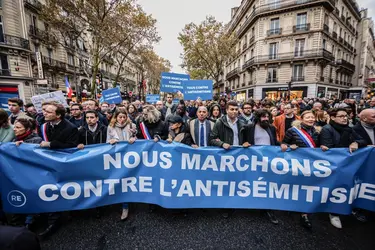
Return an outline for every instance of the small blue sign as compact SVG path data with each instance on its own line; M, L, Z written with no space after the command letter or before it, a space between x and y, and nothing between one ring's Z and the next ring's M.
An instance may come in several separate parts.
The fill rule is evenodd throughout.
M102 95L104 99L104 101L110 104L118 104L122 102L121 94L119 89L117 88L113 88L105 90L102 93Z
M161 75L161 84L160 91L162 92L175 93L179 91L179 92L183 93L184 89L184 82L190 80L190 76L185 74L181 74L164 72Z
M173 99L172 102L172 104L179 104L180 103L180 99Z
M213 81L211 80L190 80L185 82L184 83L184 99L187 100L195 100L199 99L204 100L212 100L213 94Z
M154 104L158 101L160 101L160 95L158 94L150 94L146 95L146 103Z

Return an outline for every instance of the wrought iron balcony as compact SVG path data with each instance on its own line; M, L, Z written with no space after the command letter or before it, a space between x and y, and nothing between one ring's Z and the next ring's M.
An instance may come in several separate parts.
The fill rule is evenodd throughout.
M336 78L335 83L335 84L339 84L339 82Z
M292 76L291 79L292 82L300 82L305 81L305 77L303 76Z
M236 68L231 71L226 75L226 79L229 80L229 79L237 77L239 73L239 69L238 67Z
M0 76L11 76L11 72L10 69L0 69Z
M42 56L42 63L46 66L52 69L53 68L61 70L66 71L67 67L67 64L64 62L52 59L52 58L46 56ZM35 54L32 55L32 61L34 57L35 58ZM35 60L36 62L36 59L34 59Z
M58 41L57 40L49 31L43 30L40 29L32 25L30 25L29 28L29 33L31 37L35 39L35 38L38 39L42 40L47 43L52 45L56 45Z
M278 79L276 78L267 78L266 81L266 83L274 83L278 82Z
M336 61L336 65L342 67L343 67L350 71L354 72L355 70L355 65L343 59L339 59Z
M242 70L245 70L251 67L254 63L254 57L250 58L252 59L247 60L243 66L242 65Z
M306 23L308 24L302 24L293 26L293 33L300 32L305 32L310 30L310 23Z
M282 34L282 28L278 28L276 29L272 29L267 31L267 36L280 35Z
M43 6L42 3L37 0L24 0L24 5L25 7L35 11L37 11L41 10L42 6Z
M340 12L338 8L336 7L334 11L334 13L338 16L340 16Z
M0 38L0 45L6 45L8 46L21 48L25 49L30 50L30 48L29 41L23 38L6 34L5 35L4 33L2 41Z

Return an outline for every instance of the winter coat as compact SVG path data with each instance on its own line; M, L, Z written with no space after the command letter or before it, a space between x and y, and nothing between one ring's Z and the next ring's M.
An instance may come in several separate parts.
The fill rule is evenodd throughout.
M212 146L223 147L221 146L225 143L232 145L233 143L233 131L228 123L227 118L227 116L224 116L219 119L218 119L213 128L210 134L210 139L209 137L210 145ZM241 128L242 130L244 125L239 119L237 122L238 133L239 139L239 145L243 145L243 140Z
M57 125L55 125L52 129L52 126L48 124L47 127L47 138L50 143L50 148L53 149L59 149L72 148L77 146L78 144L78 129L71 123L68 120L64 119Z
M36 144L40 144L42 142L42 138L38 136L40 135L33 133L31 134L22 140L24 144L25 143ZM14 137L13 142L15 142L18 140L15 138Z
M14 127L10 125L8 128L0 128L0 142L2 142L3 143L12 141L15 136L14 133L13 128Z
M160 139L165 140L168 138L168 122L164 122L161 120L160 120L155 123L150 123L146 121L144 123L147 128L150 135L153 140L155 137L160 137ZM140 123L144 120L142 119L138 119L137 124L137 138L140 139L145 139L145 138L142 133L140 126Z
M256 124L252 123L252 124L245 125L242 130L242 135L244 139L244 142L247 142L252 145L255 145L255 128ZM279 145L278 141L277 143L276 131L275 127L272 125L270 125L270 127L264 130L269 134L270 138L271 145Z
M88 145L106 143L107 133L107 128L106 126L101 124L102 123L98 123L98 126L94 132L91 131L88 127L88 125L82 126L78 131L78 143L81 144Z
M320 135L320 144L325 146L329 148L335 148L339 147L341 138L341 134L336 130L329 124L328 124L323 127L321 132ZM357 142L359 147L363 147L367 146L366 141L357 133L356 133L354 129L348 141L344 142L345 144L349 145L354 142Z
M186 130L184 125L182 128L181 126L181 131L177 134L173 133L175 132L170 131L169 134L168 138L173 140L173 141L181 143L189 146L193 145L193 141L191 136L187 129Z
M314 142L316 147L319 147L319 135L320 129L317 127L312 127L311 130L300 121L294 121L292 126L293 126L292 128L288 129L282 142L284 144L291 145L295 144L299 147L304 148L309 147L302 139L299 135L293 128L294 127L298 129L303 129L309 133Z
M353 128L353 129L366 143L366 145L372 145L374 144L371 139L370 137L361 123L360 122L356 124ZM373 128L375 134L375 127L374 129Z
M198 119L194 119L189 122L189 130L194 144L196 145L200 145L199 131L200 127L200 123ZM209 144L209 139L210 133L214 126L214 122L211 121L207 119L205 120L206 128L206 134L205 136L206 140L208 146Z

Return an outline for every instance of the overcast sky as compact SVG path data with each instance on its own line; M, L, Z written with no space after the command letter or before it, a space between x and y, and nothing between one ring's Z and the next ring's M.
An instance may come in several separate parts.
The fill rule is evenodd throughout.
M161 42L157 45L155 47L156 52L161 56L169 60L173 65L172 72L183 73L183 71L180 67L181 62L180 55L182 53L182 49L177 38L179 33L184 28L185 24L192 22L199 23L204 20L207 15L214 15L218 21L229 22L230 18L230 11L232 7L240 5L241 0L137 0L146 12L153 15L158 21L157 25L159 33L162 38ZM360 7L368 8L370 16L375 20L375 0L357 0Z

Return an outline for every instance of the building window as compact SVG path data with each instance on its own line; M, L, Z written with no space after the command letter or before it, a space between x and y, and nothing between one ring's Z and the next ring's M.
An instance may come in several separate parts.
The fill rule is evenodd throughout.
M267 75L267 82L270 83L277 82L277 68L273 67L269 67L271 68L268 68Z
M331 65L329 73L329 79L332 79L333 73L333 69Z
M332 45L332 54L334 57L335 53L335 45Z
M337 26L336 22L334 22L333 27L333 31L336 32L337 30Z
M48 56L49 58L53 58L53 53L52 49L48 49L47 52L48 52Z
M305 39L297 39L295 42L295 53L294 53L296 57L300 57L303 56L304 51Z
M279 18L274 18L276 19L271 19L270 30L269 35L273 35L281 33L280 32L280 25Z
M270 10L271 9L275 9L280 8L280 4L281 0L270 0L268 1L269 5Z
M269 52L269 59L277 59L278 49L278 44L276 43L270 43Z
M2 16L0 16L0 42L4 42L4 33L3 29Z
M68 64L70 65L74 65L74 60L73 55L68 53Z
M10 76L10 72L9 67L7 55L1 54L0 55L0 75L5 76Z
M324 50L326 50L326 41L327 40L323 39L322 44Z
M304 65L300 64L298 64L293 66L293 74L292 81L304 81Z
M327 14L325 14L324 20L324 24L329 25L329 18Z
M299 13L301 14L297 14L297 26L304 25L306 25L307 21L307 13Z

